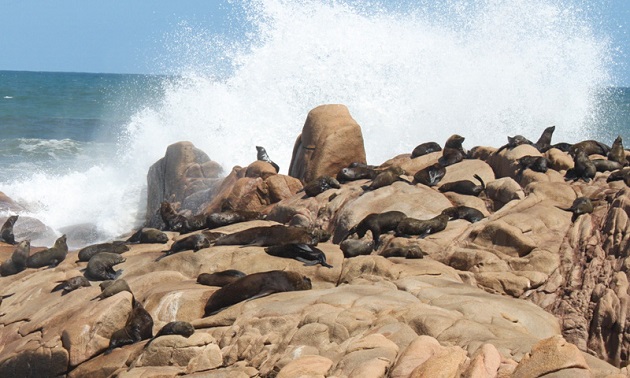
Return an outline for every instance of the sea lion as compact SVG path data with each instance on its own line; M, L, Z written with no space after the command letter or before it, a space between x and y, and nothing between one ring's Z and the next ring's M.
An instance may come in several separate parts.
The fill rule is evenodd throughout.
M267 246L285 244L305 244L316 245L321 239L321 231L299 227L279 225L254 227L220 237L216 240L214 245L244 245Z
M208 286L217 286L222 287L240 278L245 276L246 274L238 270L231 269L212 273L201 273L197 278L197 283Z
M457 134L453 134L446 140L444 148L447 149L445 148L455 149L459 151L465 156L466 152L463 148L463 143L465 140L465 138Z
M372 213L368 215L350 230L348 235L355 233L361 238L363 238L368 230L371 231L373 237L374 249L378 248L381 233L384 233L395 230L399 222L407 217L403 212L397 211L389 211L382 213Z
M538 140L534 145L539 151L546 151L551 145L552 136L555 130L555 126L550 126L545 129Z
M456 149L450 148L444 148L442 156L438 160L438 164L444 167L448 166L453 165L460 162L464 159L465 155L460 151Z
M321 176L316 179L311 181L304 186L302 190L304 191L307 197L314 197L332 188L339 189L341 184L335 179L329 176Z
M327 263L326 256L323 251L313 246L306 244L281 244L283 245L270 246L265 248L266 253L273 256L287 258L292 258L304 263L305 266L310 266L318 264L331 269L333 267Z
M607 182L618 181L622 181L626 180L626 177L630 178L630 168L624 168L613 172L608 176L607 181Z
M164 244L168 242L169 238L167 234L162 231L155 228L141 228L132 235L132 236L127 239L126 242L136 244L134 243L147 244Z
M0 276L7 276L16 274L26 269L27 265L27 261L30 253L30 240L22 240L16 247L14 251L10 257L0 265Z
M587 156L595 154L598 154L603 156L607 156L611 148L608 146L598 141L592 140L587 140L574 144L573 144L569 150L570 155L574 156L578 150L582 150Z
M132 297L132 310L128 317L125 327L114 332L111 336L109 346L105 353L105 354L109 354L113 349L152 338L153 319L149 313L144 308L140 302L135 300L135 297Z
M495 153L495 154L499 154L503 149L510 149L510 150L520 145L526 144L533 145L533 143L522 135L516 135L513 137L507 136L508 142L508 143L500 147Z
M292 271L287 271L273 270L251 274L241 278L215 291L209 298L204 310L204 317L212 315L220 311L225 308L246 300L249 300L269 295L273 293L302 290L308 290L312 288L311 280L307 277Z
M2 304L3 300L10 297L14 295L16 293L12 293L10 294L4 295L0 295L0 305ZM0 313L0 317L5 315L5 313Z
M439 187L439 192L446 192L450 191L461 194L468 195L478 196L485 188L485 184L479 175L475 174L472 176L482 184L478 185L474 184L471 180L462 180L446 183Z
M110 297L123 291L127 291L131 293L131 290L127 283L124 279L119 279L115 280L104 281L99 285L102 290L100 294L92 299L93 300L97 299L101 300Z
M182 336L186 338L190 337L195 331L194 327L191 323L184 321L172 321L163 326L158 332L155 336L154 339L161 336L170 335L178 335Z
M436 185L439 183L446 173L445 167L438 163L432 165L418 171L414 174L414 178L415 182L431 187Z
M56 240L54 246L50 248L37 252L29 256L27 262L27 267L32 268L38 268L46 266L55 266L62 262L66 258L68 251L68 247L66 241L66 235L64 234Z
M221 227L233 224L253 220L262 219L266 216L258 212L248 211L234 211L230 210L228 211L218 212L209 214L206 218L206 227L210 229Z
M355 257L361 255L369 255L374 249L374 241L367 241L356 239L347 239L342 241L339 245L343 253L345 258L350 258Z
M574 167L567 170L565 174L565 180L571 180L575 181L579 179L583 179L586 183L587 182L594 178L597 171L594 163L590 160L585 151L581 149L576 149L578 150L574 150Z
M619 163L615 161L606 159L593 159L591 160L595 167L597 172L602 172L613 171L623 168L622 164Z
M83 276L76 276L67 280L61 281L57 281L58 285L55 286L50 292L55 292L63 289L62 296L63 296L74 290L78 289L82 287L91 287L90 281Z
M365 190L375 190L382 187L390 185L397 181L402 181L410 183L407 179L400 177L407 173L401 168L397 166L392 166L377 174L370 184L362 187Z
M270 159L264 147L258 146L256 146L257 152L257 160L263 161L267 162L273 166L277 173L279 172L279 166Z
M165 251L165 255L159 257L154 261L158 261L165 257L182 251L191 250L194 252L196 252L201 249L210 247L210 242L203 233L201 233L190 235L176 241L171 245L170 249Z
M607 155L608 160L616 162L624 166L628 165L628 161L626 158L625 151L623 145L621 136L618 136L614 141L612 146Z
M172 204L164 200L161 204L159 211L161 217L165 225L164 230L169 231L173 231L183 233L186 229L187 220L184 216L177 213L173 207Z
M411 159L418 157L434 152L441 151L442 149L440 145L438 143L434 142L425 142L415 147L411 154Z
M124 242L120 241L113 241L115 242L110 242L91 245L83 248L78 252L78 257L80 262L85 262L98 253L105 252L120 254L129 251L129 247Z
M477 222L485 218L482 212L474 208L462 205L456 206L447 208L442 211L442 214L445 214L449 216L451 220L464 219L472 223Z
M420 259L429 254L421 250L423 249L416 245L410 245L403 247L390 247L385 249L378 254L381 256L386 257L403 257L409 259Z
M13 231L14 224L15 224L18 218L18 215L14 215L9 217L8 218L0 229L0 241L4 241L6 243L14 245L16 244Z
M559 208L565 211L569 211L573 213L572 218L572 222L576 222L575 221L579 215L592 213L594 209L593 205L591 201L588 197L577 197L573 202L570 208L564 209L566 208Z
M560 150L560 151L568 153L571 150L572 144L570 144L565 142L561 142L550 146L546 149L540 151L543 152L545 152L553 148Z
M342 182L354 181L362 179L368 179L373 180L376 176L378 172L374 169L366 166L359 166L355 167L350 167L342 168L337 175L337 181Z
M113 280L118 276L118 272L113 270L113 266L124 262L127 260L122 256L116 253L104 252L100 252L90 258L90 259L85 270L85 277L91 280Z
M548 165L550 164L549 160L543 156L537 156L527 155L518 159L519 170L517 173L518 176L522 175L522 174L526 169L530 169L536 172L546 173L548 169Z
M399 222L396 228L396 236L403 236L418 235L421 239L427 235L439 232L445 229L450 217L446 214L440 214L430 219L424 220L408 217Z

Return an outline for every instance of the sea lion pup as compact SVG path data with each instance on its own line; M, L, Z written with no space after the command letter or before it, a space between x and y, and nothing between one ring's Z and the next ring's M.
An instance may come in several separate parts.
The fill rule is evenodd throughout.
M331 269L333 267L327 263L326 256L323 251L313 246L305 244L281 244L283 245L270 246L265 248L266 253L273 256L287 258L292 258L304 263L305 266L310 266L318 264Z
M485 184L479 175L475 174L472 176L479 181L481 185L475 185L472 181L468 180L462 180L446 183L439 187L439 192L446 192L450 191L461 194L468 195L478 196L485 188Z
M378 254L381 256L386 257L403 257L409 259L420 259L429 254L425 253L427 252L422 251L420 247L415 245L409 245L411 246L399 247L390 247L385 249Z
M18 215L14 215L7 218L7 219L3 225L0 229L0 241L3 241L9 244L15 245L16 244L13 231L13 227L16 222L18 218Z
M377 249L380 239L380 234L395 230L398 225L398 223L407 217L403 212L397 211L388 211L383 213L372 213L368 215L356 225L350 229L348 235L355 233L357 234L359 238L363 238L368 230L371 231L373 239L373 250Z
M198 275L197 279L197 283L208 286L217 286L222 287L242 277L246 276L246 274L238 270L232 269L211 273L202 273Z
M276 171L276 173L279 173L279 166L271 160L266 151L264 147L258 146L256 146L257 152L257 160L263 161L267 162L273 166Z
M368 179L373 180L378 173L375 169L370 167L366 165L360 165L358 166L342 168L337 175L337 181L342 182L354 181L362 179Z
M626 158L625 151L623 145L621 136L618 136L614 141L612 146L610 150L607 155L608 160L620 163L622 167L628 165L628 161Z
M55 292L63 289L62 296L63 296L74 290L78 289L82 287L90 287L91 285L88 279L83 276L76 276L67 280L61 281L57 281L58 285L56 285L50 292Z
M555 126L551 126L546 128L545 129L536 143L534 143L534 147L535 147L540 151L545 151L550 148L551 144L552 136L555 130Z
M124 262L127 260L122 256L116 253L104 252L100 252L89 259L84 275L90 280L114 280L118 273L114 271L113 266Z
M16 247L14 251L11 256L0 265L0 276L7 276L16 274L26 269L27 265L27 261L30 253L30 240L22 240Z
M438 143L434 142L425 142L415 147L411 154L411 159L418 157L434 152L441 151L442 149L440 145Z
M390 185L397 181L403 181L412 184L408 180L400 176L407 174L402 168L396 166L392 166L377 174L370 184L362 187L365 190L375 190L382 187Z
M269 226L254 227L220 237L216 240L214 245L238 245L267 246L285 244L302 244L317 245L321 239L323 231L315 229L310 229L301 227L277 225Z
M421 238L423 238L427 235L439 232L446 228L450 216L446 214L440 214L428 220L421 220L409 217L404 219L399 222L396 228L396 236L404 236L417 235Z
M418 171L414 175L414 181L421 184L431 187L436 185L439 183L446 173L445 167L438 163L432 165Z
M336 179L329 176L321 176L316 179L311 181L304 186L302 190L304 191L307 197L313 197L318 195L328 190L333 188L338 189L340 188L340 183Z
M128 243L135 244L137 243L142 244L164 244L168 242L169 238L167 234L155 228L141 228L125 241Z
M569 211L573 213L572 218L572 223L576 220L579 215L592 213L594 209L593 205L590 199L586 197L577 197L573 202L570 208L559 208L565 211Z
M339 245L343 253L345 258L350 258L355 257L361 255L369 255L374 249L374 241L367 241L356 239L347 239L342 241Z
M249 211L236 211L228 210L209 214L206 218L206 227L210 229L221 227L237 223L254 220L265 219L263 218L267 217L259 212Z
M307 277L292 271L287 271L273 270L251 274L241 278L215 291L209 298L204 310L204 317L215 314L223 309L243 301L257 298L269 295L273 293L282 292L304 290L310 290L312 287L311 280Z
M482 212L477 209L467 206L461 205L447 208L442 211L442 214L445 214L449 216L450 220L463 219L473 223L477 222L485 218Z
M115 242L110 242L91 245L83 248L78 252L78 262L87 262L92 257L98 253L105 252L120 254L129 251L129 247L122 241L113 241Z
M101 289L101 293L97 296L91 299L93 300L97 299L101 300L110 297L123 291L127 291L131 293L131 290L127 283L124 279L119 279L115 280L110 280L101 282L99 286Z
M165 225L163 230L168 231L173 231L183 233L186 228L187 219L183 216L177 213L174 209L171 203L163 201L160 206L159 212L162 219Z
M210 247L210 242L203 233L196 234L190 235L182 239L176 241L171 245L170 249L165 251L165 255L159 257L154 261L159 261L163 258L179 252L189 250L193 250L194 253L201 249Z
M66 235L64 234L56 240L54 246L50 248L37 252L32 255L28 257L27 263L27 267L32 268L38 268L46 266L54 267L60 263L66 258L68 251L66 240Z
M537 156L528 155L521 157L518 161L519 171L517 172L517 176L521 176L526 169L530 169L536 172L544 173L548 171L549 160L543 156Z
M153 336L152 330L153 326L153 320L151 316L144 308L140 302L135 300L135 295L132 299L132 310L128 317L125 327L114 332L111 337L108 349L104 353L109 354L113 349L138 342L144 340L151 339Z
M576 149L578 150L574 150L574 167L567 170L565 174L565 180L571 180L575 181L579 179L583 179L586 183L587 182L594 178L597 171L594 163L590 160L585 151L581 149Z
M602 172L613 171L623 168L622 164L619 163L615 161L606 159L593 159L591 160L595 167L597 172Z

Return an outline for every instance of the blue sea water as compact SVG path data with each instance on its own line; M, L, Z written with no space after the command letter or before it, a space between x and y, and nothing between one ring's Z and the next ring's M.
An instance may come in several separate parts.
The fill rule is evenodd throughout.
M630 89L611 86L616 80L610 76L614 46L596 30L597 23L569 1L541 0L507 2L453 1L447 8L428 11L420 4L405 10L362 6L362 2L296 1L257 0L245 3L250 33L241 41L227 41L202 29L186 26L166 40L181 59L179 72L165 76L0 71L0 190L26 208L23 215L35 217L56 231L77 224L94 224L104 239L116 237L143 222L147 173L149 166L163 156L168 144L188 139L229 171L233 165L247 165L256 158L255 145L263 145L286 174L294 144L309 110L323 103L344 103L362 129L369 164L378 164L398 154L410 152L417 144L428 141L442 142L455 133L465 136L464 147L505 144L507 135L521 134L535 141L546 126L557 125L553 141L575 142L595 138L609 145L618 134L630 144Z

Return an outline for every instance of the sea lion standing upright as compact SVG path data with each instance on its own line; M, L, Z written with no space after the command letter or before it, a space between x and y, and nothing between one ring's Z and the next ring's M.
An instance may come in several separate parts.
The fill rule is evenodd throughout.
M438 159L438 163L444 167L452 165L462 161L467 154L463 147L462 143L464 142L465 138L459 135L455 134L448 138L442 151L442 156Z
M577 149L573 150L574 154L574 167L567 170L565 174L565 180L574 180L582 179L586 182L588 182L595 177L597 170L594 163L590 160L586 153L583 149Z
M610 150L607 155L608 160L616 162L622 165L622 167L628 165L628 161L626 158L625 151L623 145L621 136L618 136L614 141L612 146Z
M18 215L14 215L7 218L7 219L3 225L0 229L0 240L12 245L16 244L13 231L14 224L15 224L18 218Z
M208 286L217 286L222 287L242 277L246 276L246 274L238 270L232 269L211 273L202 273L198 275L197 279L197 283Z
M160 206L159 212L162 219L165 225L164 230L169 231L182 232L182 233L186 230L187 226L186 227L187 220L184 216L177 213L174 208L172 204L166 201L163 201Z
M22 240L16 247L10 258L3 262L0 266L0 276L7 276L16 274L26 269L27 265L27 261L30 253L30 240Z
M264 147L260 146L256 146L257 152L257 160L267 162L273 166L277 173L279 173L279 166L271 160L266 151Z
M54 246L48 249L43 250L35 253L28 258L27 263L27 267L32 268L38 268L46 266L55 266L62 262L66 258L68 251L68 247L66 241L66 235L64 234L56 240Z
M111 336L109 346L105 353L106 354L110 353L113 349L152 338L153 319L149 313L144 308L140 302L135 300L135 295L132 299L132 310L128 317L125 327L114 332Z
M555 126L550 126L545 129L538 140L534 145L539 151L545 151L549 149L551 145L552 136L555 130Z
M441 146L438 143L434 142L425 142L415 147L411 154L411 159L418 157L434 152L437 152L442 150Z
M127 261L124 257L116 253L104 252L100 252L90 258L85 271L85 277L91 280L112 280L116 278L117 272L113 270L113 266Z

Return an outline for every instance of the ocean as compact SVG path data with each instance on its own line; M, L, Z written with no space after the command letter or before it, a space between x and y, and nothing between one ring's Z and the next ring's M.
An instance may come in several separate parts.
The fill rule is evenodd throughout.
M286 174L294 142L310 109L325 103L344 103L362 128L369 163L378 164L398 154L411 152L416 145L428 141L444 142L452 133L466 136L465 147L505 144L507 135L521 134L535 141L546 126L556 125L553 142L598 139L610 145L617 134L630 143L630 88L613 87L615 80L610 74L614 54L606 36L596 29L597 23L575 7L556 1L500 2L450 2L450 7L428 10L420 5L407 9L367 8L355 2L306 1L284 2L262 0L248 3L248 33L240 40L230 42L199 27L185 27L169 39L174 51L181 51L179 70L165 75L134 75L0 71L0 190L26 208L22 215L39 219L57 233L69 226L88 223L99 230L97 241L112 239L140 225L144 218L147 171L162 156L169 144L188 139L229 172L234 165L245 166L256 159L256 145L263 145ZM49 236L33 244L50 245L53 240ZM453 3L475 6L453 8ZM75 247L89 241L75 241Z

